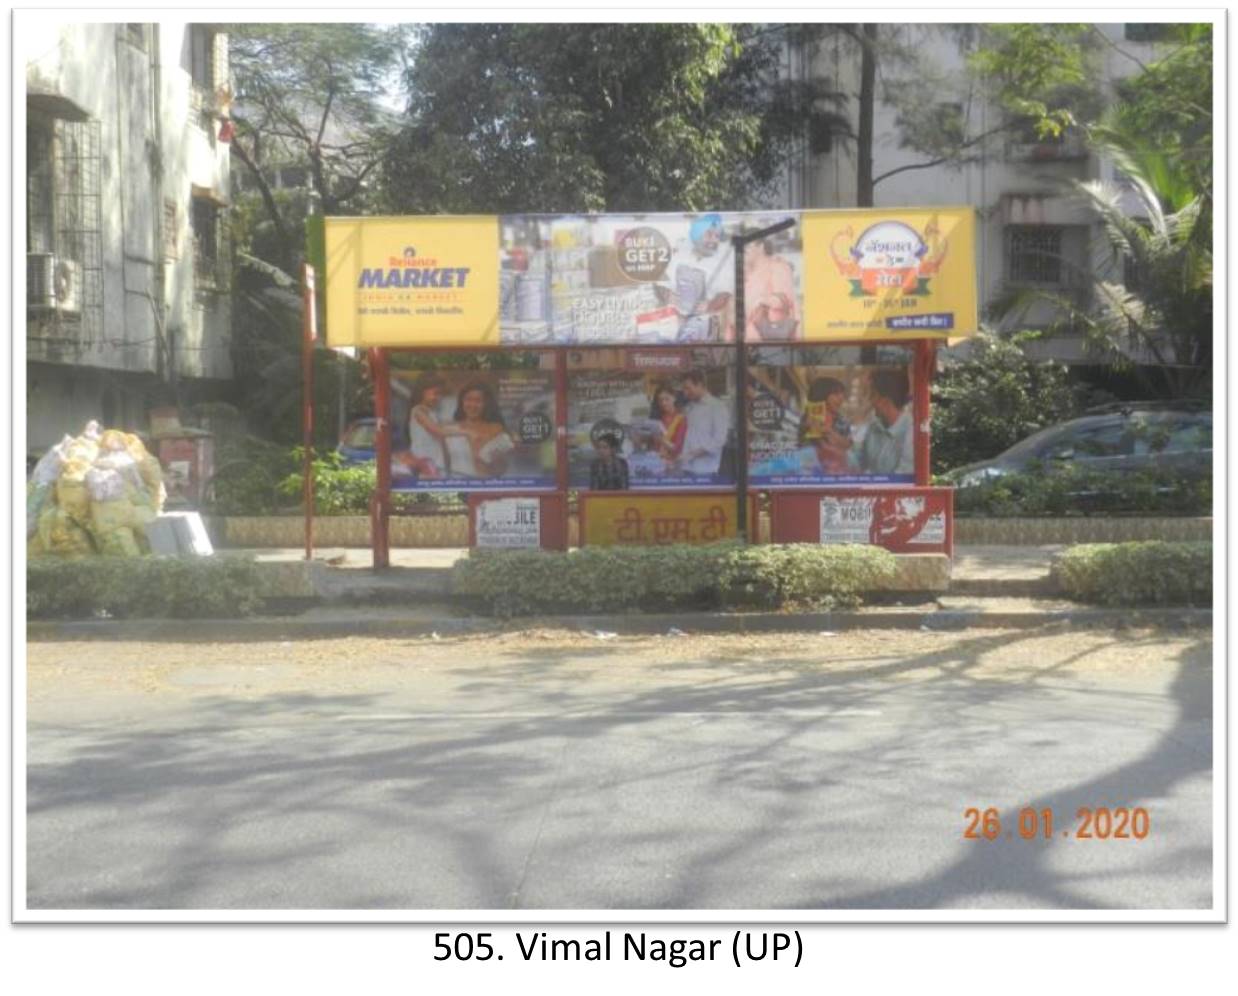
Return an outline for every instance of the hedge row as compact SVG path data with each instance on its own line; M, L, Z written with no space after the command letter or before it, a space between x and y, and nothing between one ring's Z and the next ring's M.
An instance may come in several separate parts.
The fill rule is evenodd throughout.
M32 619L63 618L225 618L254 614L261 604L259 569L251 562L232 558L90 557L82 558L33 558L27 564L27 617Z
M1211 479L1205 476L1185 476L1171 470L1151 468L1131 473L1101 472L1072 467L1050 472L1045 471L1004 475L984 483L958 488L955 493L955 515L1000 517L1093 515L1117 513L1136 513L1181 516L1205 516L1213 514Z
M794 606L857 605L860 596L894 574L896 560L887 550L864 546L823 546L807 544L746 547L731 542L706 546L584 548L570 552L476 550L454 567L453 588L456 594L474 599L483 610L502 616L578 611L597 612L740 608L767 609Z
M1052 574L1059 589L1075 600L1111 606L1174 605L1186 604L1208 606L1212 603L1212 544L1207 542L1174 543L1158 541L1108 544L1085 544L1071 547L1054 558Z

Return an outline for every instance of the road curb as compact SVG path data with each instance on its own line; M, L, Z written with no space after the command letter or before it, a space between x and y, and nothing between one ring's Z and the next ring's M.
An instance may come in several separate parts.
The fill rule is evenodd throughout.
M1213 610L1188 608L1131 610L1086 608L1065 610L980 611L968 610L847 611L807 613L728 613L548 616L503 620L478 617L406 620L361 615L340 619L260 618L205 620L28 621L26 638L32 642L99 640L150 642L204 642L310 640L349 637L401 638L473 635L549 627L619 635L657 635L676 630L683 633L768 633L867 629L954 631L970 629L1026 629L1050 626L1081 628L1211 628Z

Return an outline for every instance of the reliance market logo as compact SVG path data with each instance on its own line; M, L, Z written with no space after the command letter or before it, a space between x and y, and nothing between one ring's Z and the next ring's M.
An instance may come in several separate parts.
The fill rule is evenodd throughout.
M386 266L361 269L358 288L365 289L449 288L447 289L465 288L471 269L468 267L441 267L438 260L432 257L419 257L414 247L407 245L399 256L393 255L388 257Z
M831 241L830 252L839 273L850 280L852 297L874 296L891 293L928 297L930 278L937 273L946 256L948 244L942 237L935 221L930 221L923 230L923 236L911 226L902 222L886 220L867 227L856 240L853 229L849 226L837 232ZM839 243L845 244L845 251L839 252Z

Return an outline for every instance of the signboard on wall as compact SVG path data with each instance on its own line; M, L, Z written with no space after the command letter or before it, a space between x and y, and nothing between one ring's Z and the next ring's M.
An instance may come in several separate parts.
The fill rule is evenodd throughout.
M901 548L910 545L940 545L946 542L946 512L943 503L925 495L903 496L890 494L882 495L841 497L825 496L820 499L820 542L828 544L841 543L859 543Z
M502 498L482 501L477 505L475 523L476 546L480 548L511 549L538 548L541 542L540 498Z
M736 501L732 495L646 495L634 494L608 495L595 493L581 496L581 545L623 545L706 544L734 538L738 535L736 516Z
M475 491L553 489L556 483L555 402L553 372L537 370L476 371L472 370L415 371L392 371L392 419L398 429L392 434L399 442L392 455L392 490Z
M921 487L839 489L826 492L779 491L771 495L771 540L776 543L814 542L831 544L852 543L880 546L896 552L923 553L951 553L953 532L953 491L948 488Z
M327 328L330 346L686 346L735 342L735 261L731 238L791 218L796 224L764 241L750 243L744 255L745 335L748 342L784 343L877 338L942 338L967 336L977 330L973 210L969 208L895 209L844 211L552 216L541 215L327 218L324 223Z

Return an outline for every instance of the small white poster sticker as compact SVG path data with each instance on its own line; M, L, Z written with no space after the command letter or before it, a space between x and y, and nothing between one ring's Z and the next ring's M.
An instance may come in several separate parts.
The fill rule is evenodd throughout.
M477 510L476 527L476 541L478 547L511 549L522 548L536 548L540 546L540 500L536 498L491 499L480 503Z
M822 497L820 508L820 543L869 543L875 498L867 497L856 497L844 498Z

